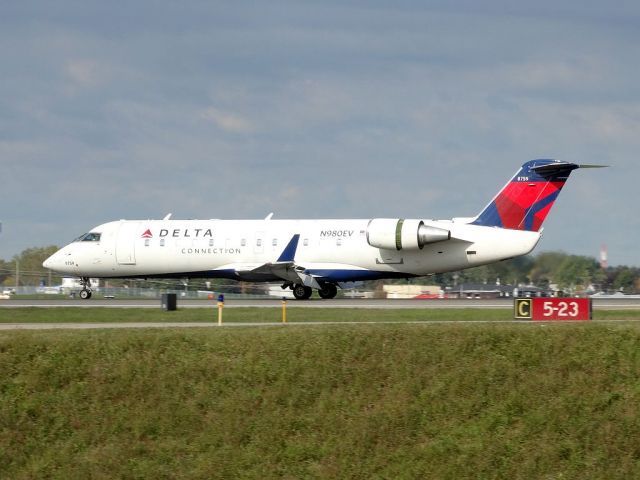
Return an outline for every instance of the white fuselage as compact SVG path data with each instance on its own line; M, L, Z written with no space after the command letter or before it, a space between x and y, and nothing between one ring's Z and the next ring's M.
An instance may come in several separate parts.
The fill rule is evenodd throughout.
M299 235L294 262L307 274L324 281L336 283L380 278L417 276L463 269L530 253L539 240L542 233L472 225L462 221L423 221L425 225L451 231L451 239L428 244L421 249L383 249L372 247L367 240L367 230L370 220L363 219L345 220L175 220L117 221L103 224L90 231L99 234L99 240L76 241L64 247L45 262L47 268L82 277L109 277L116 278L139 277L223 277L254 281L278 281L278 276L251 272L264 264L275 264L293 237Z

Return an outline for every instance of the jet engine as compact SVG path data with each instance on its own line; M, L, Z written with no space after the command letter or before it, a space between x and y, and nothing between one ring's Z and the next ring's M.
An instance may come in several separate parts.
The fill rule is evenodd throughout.
M390 250L411 250L422 249L425 245L448 240L451 238L451 232L448 230L425 225L423 221L410 219L393 219L379 218L370 220L368 224L366 234L368 243L373 247Z

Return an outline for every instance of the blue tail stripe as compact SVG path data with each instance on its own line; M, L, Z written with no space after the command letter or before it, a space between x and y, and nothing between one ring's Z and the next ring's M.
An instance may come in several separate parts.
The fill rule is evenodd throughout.
M488 226L492 226L496 227L503 228L503 224L498 212L497 207L494 200L478 217L472 224L477 225Z
M556 200L561 190L558 190L532 206L526 214L525 217L525 229L530 231L533 230L535 215L540 211Z

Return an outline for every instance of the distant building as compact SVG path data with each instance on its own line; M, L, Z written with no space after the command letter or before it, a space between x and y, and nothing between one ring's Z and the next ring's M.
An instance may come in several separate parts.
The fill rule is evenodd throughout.
M442 298L444 293L441 289L441 287L436 285L418 285L410 284L406 285L396 284L392 284L388 285L383 285L383 290L386 294L386 298L393 299L429 298Z
M510 285L484 284L477 283L465 283L452 287L445 287L445 294L446 298L475 298L480 299L503 298L514 297L514 287Z
M555 296L555 289L545 289L530 285L523 286L519 285L514 291L514 296L531 298L536 297L546 297Z

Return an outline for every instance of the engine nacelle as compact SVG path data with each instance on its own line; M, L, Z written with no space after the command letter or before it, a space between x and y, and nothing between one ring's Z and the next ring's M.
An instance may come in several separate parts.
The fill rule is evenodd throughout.
M439 228L425 225L423 221L410 219L390 219L380 218L370 220L367 229L367 242L373 247L390 250L413 250L422 249L425 245L448 240L452 237L449 230Z

